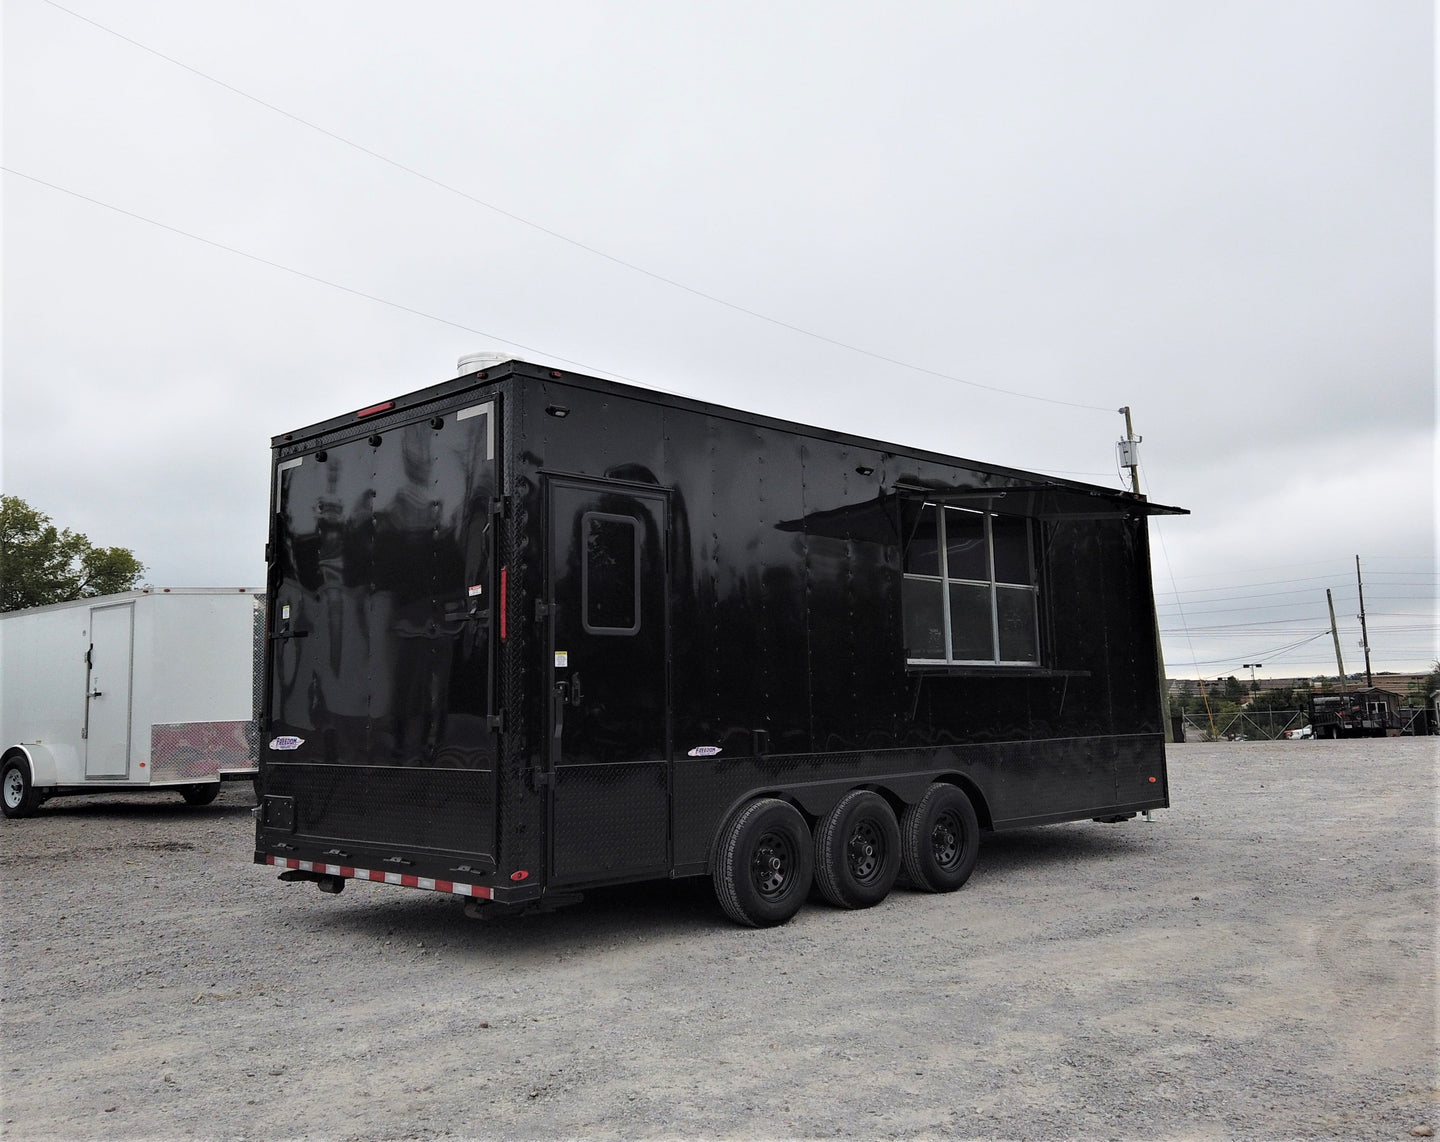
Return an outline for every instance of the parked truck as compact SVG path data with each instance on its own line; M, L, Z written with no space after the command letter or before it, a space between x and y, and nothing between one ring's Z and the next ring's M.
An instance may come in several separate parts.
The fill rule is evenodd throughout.
M24 817L56 795L171 790L193 805L209 804L218 795L221 780L257 778L258 647L264 647L263 591L258 588L149 588L0 614L0 806L7 817Z
M812 884L842 909L883 900L902 868L919 891L954 891L971 875L981 832L1090 818L1114 822L1169 805L1146 517L1179 511L1123 491L950 457L510 360L274 438L268 569L269 622L255 861L334 893L352 878L457 894L476 916L559 905L598 885L708 875L725 912L741 925L782 924L799 909Z

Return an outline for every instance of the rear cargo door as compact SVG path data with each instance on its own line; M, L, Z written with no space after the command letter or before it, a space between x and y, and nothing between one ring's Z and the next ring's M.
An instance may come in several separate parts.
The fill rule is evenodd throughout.
M377 419L277 465L277 499L270 569L268 723L260 736L266 798L281 798L297 839L347 852L450 854L481 870L494 859L496 735L491 724L494 604L497 591L494 537L498 470L496 400L427 409L422 417Z
M85 738L86 777L114 778L128 775L130 756L134 622L133 603L92 608L91 619Z
M552 883L580 883L664 875L669 869L669 743L667 550L668 500L664 491L616 483L553 478L548 481L547 601L549 610L550 761L553 772L550 843Z

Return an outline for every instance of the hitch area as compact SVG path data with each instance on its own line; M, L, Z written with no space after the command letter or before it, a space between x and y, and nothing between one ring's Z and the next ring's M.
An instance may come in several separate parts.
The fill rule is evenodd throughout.
M322 892L329 894L338 895L345 889L345 878L338 876L305 870L292 869L280 873L278 879L287 882L314 881Z
M565 906L579 903L584 899L581 892L549 894L539 899L516 904L507 904L471 897L466 899L463 910L465 915L472 919L491 921L551 912Z

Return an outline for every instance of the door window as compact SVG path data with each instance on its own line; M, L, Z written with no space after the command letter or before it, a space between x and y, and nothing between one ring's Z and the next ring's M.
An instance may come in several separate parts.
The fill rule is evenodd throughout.
M640 534L637 522L633 517L590 512L583 514L584 556L582 574L582 607L584 632L591 634L627 636L639 633L641 584Z

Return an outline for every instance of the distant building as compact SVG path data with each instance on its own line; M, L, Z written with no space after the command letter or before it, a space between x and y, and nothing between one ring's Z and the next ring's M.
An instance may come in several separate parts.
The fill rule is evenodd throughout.
M1309 699L1309 714L1315 738L1332 738L1400 735L1404 723L1401 714L1401 696L1395 692L1377 687L1367 687L1345 692L1312 693Z

